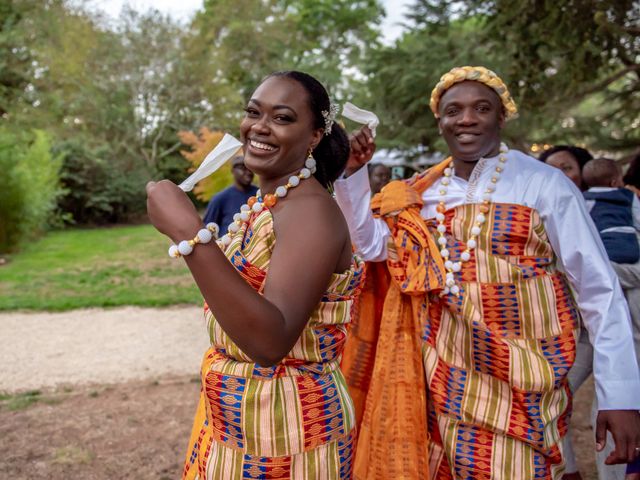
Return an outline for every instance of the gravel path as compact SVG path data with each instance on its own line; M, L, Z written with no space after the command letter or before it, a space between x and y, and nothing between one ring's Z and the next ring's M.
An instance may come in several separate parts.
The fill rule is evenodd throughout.
M197 377L201 359L209 344L201 307L188 306L157 309L130 307L107 309L87 309L58 313L21 313L13 312L0 314L0 392L13 392L39 388L51 388L67 385L99 383L115 383L129 380L154 378L169 374L190 374Z

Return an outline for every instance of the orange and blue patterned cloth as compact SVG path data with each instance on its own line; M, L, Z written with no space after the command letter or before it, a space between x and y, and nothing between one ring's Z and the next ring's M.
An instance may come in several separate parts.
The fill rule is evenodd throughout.
M344 273L334 274L319 305L313 312L299 339L286 357L277 366L260 367L235 345L216 321L209 310L205 310L212 347L206 352L201 369L202 390L190 441L183 477L187 479L349 479L351 475L355 430L355 412L339 364L346 338L352 303L363 277L363 264L354 260L352 267ZM276 238L270 211L266 209L251 218L233 238L226 250L227 257L247 282L258 292L262 292Z
M435 478L538 479L557 479L563 470L562 437L566 434L571 408L571 399L566 376L574 361L579 314L566 278L556 267L556 259L537 211L524 206L512 204L492 204L486 216L487 222L469 261L462 263L460 296L431 294L423 334L423 357L429 392L430 465ZM480 211L479 204L466 204L447 211L445 217L452 261L457 261L466 244L474 220ZM431 221L428 228L435 233L436 223Z
M565 435L572 406L566 375L573 364L580 315L565 275L556 268L557 259L537 210L520 204L492 203L475 248L457 276L461 295L441 295L445 273L437 244L436 221L421 218L421 192L441 176L445 162L407 182L391 182L371 203L375 215L385 220L391 233L386 264L392 280L387 293L376 344L363 349L359 338L350 337L345 358L350 361L344 365L349 385L369 386L363 401L358 401L359 434L354 465L354 478L364 480L388 478L429 479L558 479L564 470L561 438ZM470 203L445 211L447 243L452 262L458 261L482 205ZM371 378L364 378L357 366L363 358L372 365ZM375 312L372 308L360 308L358 313ZM377 321L358 318L356 322Z

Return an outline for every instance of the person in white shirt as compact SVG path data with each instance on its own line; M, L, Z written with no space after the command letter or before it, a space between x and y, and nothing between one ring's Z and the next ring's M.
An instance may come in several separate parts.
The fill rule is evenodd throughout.
M366 169L361 168L371 157L376 146L366 126L351 138L352 153L343 178L335 183L336 198L347 220L356 251L367 261L386 261L393 281L386 299L399 296L419 327L428 404L429 472L435 478L559 478L564 470L562 439L567 429L571 400L566 375L574 360L578 326L583 321L594 347L594 372L599 410L595 435L598 451L605 447L607 430L612 432L617 447L607 459L607 464L632 462L640 453L640 380L634 354L628 308L597 233L576 187L559 171L501 143L501 130L505 121L515 117L516 108L504 83L492 72L482 67L459 67L445 74L432 92L431 106L451 156L438 166L406 182L392 181L371 202ZM379 412L375 398L367 398L365 420ZM376 431L366 426L359 442L375 443ZM389 309L385 307L382 324L407 309ZM415 470L410 478L429 478Z

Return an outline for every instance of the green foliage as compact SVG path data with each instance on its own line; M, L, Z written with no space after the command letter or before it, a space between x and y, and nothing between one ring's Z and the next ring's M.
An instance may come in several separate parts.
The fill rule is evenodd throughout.
M404 34L394 45L380 48L373 52L366 70L370 79L368 84L371 94L364 103L379 114L382 120L380 145L388 148L417 149L415 153L441 151L446 148L438 133L437 124L429 107L429 102L432 89L444 72L457 65L481 64L500 71L500 58L490 45L479 43L479 34L483 28L484 22L482 17L442 24L442 19L430 13L434 16L434 23L421 24Z
M524 111L534 111L539 122L546 117L555 119L555 127L538 133L553 141L564 141L569 137L601 148L622 150L636 146L640 141L640 94L640 4L633 0L606 1L598 0L586 0L579 2L518 2L514 0L468 1L470 8L466 13L472 16L480 6L488 15L486 37L502 50L504 57L510 61L505 66L505 74L519 80L513 87Z
M51 155L51 145L49 135L42 131L36 129L34 140L24 153L16 159L16 172L25 188L25 213L28 219L28 226L36 233L42 232L51 222L50 215L54 212L57 198L61 192L59 184L61 161L60 157Z
M5 252L17 245L21 237L26 231L26 224L24 220L25 200L26 194L15 166L16 159L15 154L20 151L19 140L5 132L0 130L0 170L2 174L0 178L0 252Z
M640 21L640 5L632 0L611 1L589 0L578 2L495 0L415 0L409 20L410 27L395 45L372 52L369 70L370 102L391 125L388 131L381 127L381 144L409 149L418 145L427 150L442 149L428 105L431 89L441 74L458 65L484 65L498 72L508 85L520 111L520 119L507 125L506 138L513 145L524 147L533 143L582 143L595 150L625 151L640 143L640 31L637 27Z
M47 129L60 141L74 140L80 137L91 145L108 145L108 155L102 155L111 165L117 164L129 171L147 170L149 176L184 178L186 166L178 152L180 146L177 131L215 123L214 116L224 117L228 110L208 102L207 77L198 76L197 64L201 59L189 58L182 44L189 31L155 10L141 15L130 9L125 11L113 30L104 28L100 18L94 17L76 6L72 8L64 0L51 0L45 5L41 5L15 26L14 30L28 30L33 33L23 42L38 75L31 75L20 109L16 106L7 117L13 124ZM175 170L180 163L184 168L179 172Z
M0 117L6 115L23 94L24 90L33 74L30 51L23 45L27 32L19 26L24 18L32 8L33 2L29 0L20 1L14 0L0 0Z
M169 243L165 237L149 225L88 229L73 228L62 231L55 231L37 241L26 244L20 253L9 258L9 262L0 268L0 310L28 309L37 310L68 310L76 308L121 306L125 305L152 306L164 306L178 304L202 304L202 298L186 266L169 258L166 253Z
M30 144L26 135L16 135L0 129L0 164L3 174L0 178L0 252L10 251L18 247L21 240L34 238L51 224L57 198L61 192L59 185L60 158L51 154L49 137L43 131L35 131Z
M13 394L0 394L0 408L5 408L10 411L16 411L23 410L43 399L41 390L31 390L25 392Z
M64 160L62 175L65 192L59 203L64 218L77 223L119 222L135 216L144 205L144 182L151 178L168 178L178 183L187 176L188 163L181 158L178 131L197 131L201 126L237 134L242 104L264 75L276 69L295 68L309 71L328 83L335 92L348 90L350 99L354 89L347 85L345 71L353 71L370 45L375 45L381 9L376 0L325 0L209 1L188 28L153 9L141 14L127 7L115 23L108 24L104 18L88 11L89 4L67 0L0 0L0 120L14 131L47 130Z
M178 183L186 177L189 166L180 155L179 131L197 131L201 127L237 134L242 104L264 75L280 69L303 69L323 80L335 101L353 100L378 112L382 120L378 144L417 153L445 149L428 106L431 89L441 74L456 64L482 64L500 73L512 91L522 115L508 126L505 135L511 145L524 147L533 142L583 143L592 148L623 151L640 142L639 6L634 0L573 2L497 0L414 0L405 34L392 46L381 45L379 27L383 11L378 0L207 0L190 25L183 26L155 10L141 13L126 8L118 21L110 24L88 9L89 3L60 0L0 0L0 128L16 132L46 131L64 161L62 172L65 193L59 202L63 215L78 223L124 222L144 209L144 183L151 178L168 178ZM18 203L40 212L47 210L49 189L39 196L16 186L26 173L12 167L11 155L0 154L4 177L0 180L3 218L19 215ZM17 225L13 220L0 226L3 242L7 243L6 224ZM44 142L32 153L41 158ZM42 228L42 223L12 233ZM4 139L3 144L25 144Z
M90 223L97 224L125 222L141 214L145 209L145 184L150 178L143 169L130 169L117 159L110 158L108 145L103 145L90 149L86 143L76 140L70 140L57 146L56 150L63 160L60 178L64 191L58 202L59 209L71 215L70 222L83 224Z
M239 109L240 103L250 94L265 75L278 70L303 70L317 77L326 84L333 95L339 97L345 94L352 98L354 86L349 81L355 78L349 73L362 64L365 52L376 45L378 34L375 26L381 21L382 9L376 0L294 0L269 0L258 2L254 0L206 0L203 12L199 13L194 22L197 34L193 40L201 57L207 60L207 66L216 82L222 84L228 83L239 88L240 96L231 97Z

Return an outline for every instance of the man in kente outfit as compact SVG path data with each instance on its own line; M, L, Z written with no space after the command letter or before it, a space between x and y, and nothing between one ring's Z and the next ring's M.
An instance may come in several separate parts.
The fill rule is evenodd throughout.
M594 348L594 372L599 410L595 447L601 449L608 428L617 442L608 463L625 463L640 455L640 381L633 348L629 314L622 292L578 190L561 172L501 143L502 124L516 115L516 107L505 85L494 73L482 67L460 67L444 75L433 91L430 105L452 157L408 181L392 181L370 203L366 169L359 169L373 154L373 139L365 128L353 137L351 158L343 179L335 183L336 198L350 225L351 238L364 261L386 261L392 280L387 291L379 331L364 349L355 336L344 357L344 370L354 390L366 390L358 407L363 410L355 464L355 478L369 480L387 478L559 479L564 469L562 445L571 410L571 397L566 378L575 356L577 328L584 321ZM367 376L360 366L374 365ZM374 320L360 317L355 325Z

